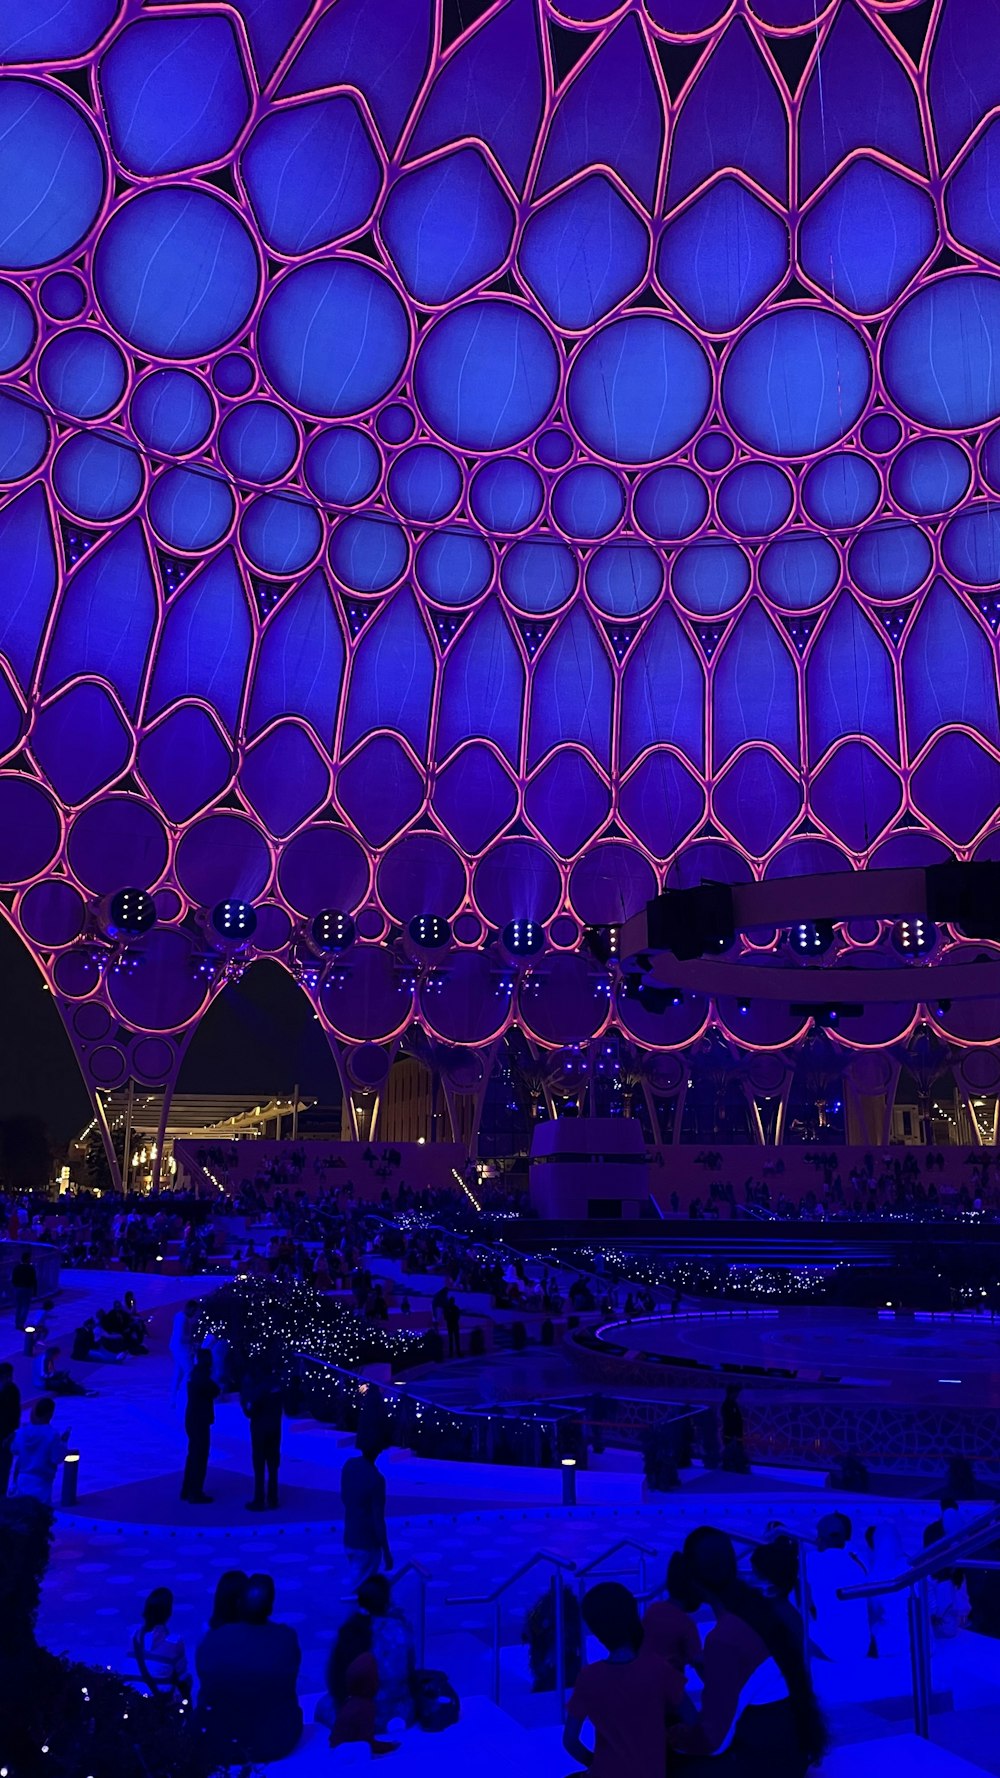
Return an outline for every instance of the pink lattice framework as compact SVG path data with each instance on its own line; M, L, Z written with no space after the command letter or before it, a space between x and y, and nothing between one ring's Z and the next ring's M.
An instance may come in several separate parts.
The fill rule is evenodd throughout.
M241 958L276 956L303 982L352 1086L378 1072L416 1024L447 1050L470 1091L512 1022L542 1049L591 1043L613 1024L646 1049L685 1050L714 1030L740 1048L790 1053L811 1024L777 1003L743 1013L697 992L653 1014L582 946L584 928L619 924L662 885L995 855L1000 773L996 632L1000 617L1000 120L999 0L565 0L341 0L259 7L40 1L0 26L0 761L0 874L11 920L45 969L93 1088L164 1083L232 960L206 934L204 915L225 899L254 905L259 923ZM836 1041L858 1050L896 1045L923 1022L964 1047L1000 1041L997 1006L968 999L938 1010L911 981ZM97 904L126 885L155 891L159 923L147 937L113 945ZM356 942L332 961L306 941L323 909L356 919ZM893 955L879 924L838 933L832 956ZM517 919L544 930L544 948L517 964L493 939ZM399 935L420 915L450 923L447 945L432 954ZM766 964L781 936L741 947Z

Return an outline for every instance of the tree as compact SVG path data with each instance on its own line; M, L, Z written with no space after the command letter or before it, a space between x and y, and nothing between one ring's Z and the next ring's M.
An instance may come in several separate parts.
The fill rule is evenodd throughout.
M45 1187L49 1181L51 1173L51 1152L46 1126L40 1118L29 1116L15 1116L0 1119L0 1176L6 1189L15 1192L27 1192Z

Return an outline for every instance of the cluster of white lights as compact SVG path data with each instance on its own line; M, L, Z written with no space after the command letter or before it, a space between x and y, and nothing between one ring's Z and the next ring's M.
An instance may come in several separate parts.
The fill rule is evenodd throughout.
M295 1353L347 1367L368 1363L398 1361L421 1346L424 1335L372 1324L340 1305L332 1309L312 1287L298 1280L284 1283L242 1275L206 1300L202 1333L212 1331L223 1335L236 1345L248 1330L247 1355L252 1356L280 1351L289 1358Z
M825 920L814 921L802 920L795 923L789 931L789 944L791 949L801 956L817 956L825 954L831 947L834 937L834 930L832 922Z
M535 955L542 949L544 942L544 934L542 926L531 919L515 919L506 925L502 934L502 941L506 949L513 955Z
M679 1288L692 1294L758 1298L816 1297L822 1293L828 1279L839 1268L835 1265L764 1267L752 1263L708 1264L691 1261L658 1261L612 1247L599 1248L583 1247L563 1256L571 1263L593 1271L599 1259L601 1276L615 1283L670 1291ZM534 1254L534 1259L558 1265L559 1254Z
M917 916L900 920L893 929L892 940L895 949L903 955L916 956L924 956L934 949L937 939L937 929L933 923Z
M441 949L447 944L451 936L451 928L447 919L434 915L423 914L414 917L409 924L409 936L414 944L425 949Z

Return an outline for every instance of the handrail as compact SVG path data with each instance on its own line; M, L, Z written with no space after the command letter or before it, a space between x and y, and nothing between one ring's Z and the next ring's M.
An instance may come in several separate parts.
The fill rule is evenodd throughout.
M540 1564L549 1564L553 1571L555 1618L554 1630L556 1690L560 1717L564 1715L566 1682L565 1659L565 1573L575 1571L575 1563L551 1552L536 1551L528 1560L489 1593L478 1596L449 1598L448 1603L455 1605L493 1605L493 1639L492 1690L493 1702L499 1705L501 1689L501 1603L503 1595L518 1581Z
M1000 1539L1000 1503L996 1503L988 1512L949 1537L929 1546L924 1555L899 1575L888 1580L870 1581L837 1590L840 1599L866 1599L900 1591L930 1577L943 1567L951 1566L956 1559L972 1554L983 1545Z
M580 1576L587 1576L594 1570L622 1550L631 1550L644 1557L655 1557L659 1552L652 1547L639 1543L637 1540L626 1538L618 1541L588 1563L576 1570Z
M530 1558L489 1593L473 1596L449 1597L448 1604L465 1605L495 1603L510 1587L540 1563L548 1563L559 1569L575 1573L576 1565L571 1561L546 1551L536 1551Z
M996 1503L991 1509L961 1530L930 1546L922 1557L902 1573L887 1580L863 1582L851 1587L838 1589L837 1597L844 1600L874 1598L908 1589L907 1613L910 1644L914 1730L922 1738L929 1739L932 1689L931 1656L931 1615L929 1581L940 1569L972 1555L983 1546L995 1542L1000 1536L1000 1503Z
M620 1552L627 1551L634 1552L638 1557L639 1584L641 1589L645 1590L647 1559L656 1557L659 1551L630 1538L624 1538L619 1540L588 1563L577 1569L577 1590L580 1591L584 1581L592 1577L596 1580L602 1578L599 1572L605 1563Z
M387 1577L390 1589L394 1591L399 1582L412 1573L416 1577L418 1592L418 1618L416 1642L416 1658L418 1667L423 1668L426 1663L426 1637L427 1589L431 1579L429 1571L415 1559L410 1559L400 1568Z

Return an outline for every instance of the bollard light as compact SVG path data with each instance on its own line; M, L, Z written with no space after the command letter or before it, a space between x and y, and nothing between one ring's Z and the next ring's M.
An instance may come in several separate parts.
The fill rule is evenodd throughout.
M77 1495L80 1452L67 1452L63 1460L62 1471L61 1496L61 1503L63 1507L74 1506L77 1502Z
M577 1502L577 1492L576 1488L577 1474L576 1458L569 1456L561 1459L562 1483L562 1505L567 1506L575 1506Z
M26 1325L24 1329L24 1355L31 1358L34 1354L36 1331L35 1326L31 1325Z

